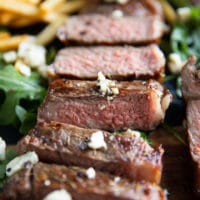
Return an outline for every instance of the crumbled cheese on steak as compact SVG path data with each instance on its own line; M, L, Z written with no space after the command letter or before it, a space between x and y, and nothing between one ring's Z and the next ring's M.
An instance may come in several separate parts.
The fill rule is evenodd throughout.
M34 152L27 152L27 153L20 156L16 157L7 164L6 169L6 174L7 176L11 176L20 170L23 169L26 163L31 162L32 164L36 164L39 160L38 155Z
M62 189L60 190L56 190L49 193L43 200L72 200L72 198L70 194L66 190Z
M0 161L1 161L5 160L6 152L6 143L0 136Z
M118 9L114 10L112 13L112 17L116 18L120 18L124 16L122 15L124 15L122 11Z
M139 138L141 135L139 131L129 129L124 133L127 134L132 135L136 137L137 138Z
M107 145L105 141L104 140L104 136L102 131L98 131L94 133L93 133L90 138L90 141L88 143L88 147L92 149L98 149L102 148L107 149Z
M91 167L87 169L86 174L89 180L90 179L94 179L96 175L96 170L95 172L94 168Z
M104 95L114 95L119 94L119 90L116 85L115 81L110 81L112 80L106 79L106 78L101 71L100 73L99 71L98 76L98 82L97 84L100 88L100 92Z

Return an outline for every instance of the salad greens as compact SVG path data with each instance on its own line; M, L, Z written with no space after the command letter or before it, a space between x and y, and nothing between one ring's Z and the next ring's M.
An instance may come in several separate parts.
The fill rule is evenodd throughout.
M15 156L16 158L16 150L12 149L11 150L7 150L6 155L6 159L4 161L0 161L0 192L2 189L3 185L6 180L6 166Z
M199 62L200 60L200 53L199 55L200 49L200 6L193 6L189 7L190 11L190 15L187 21L178 21L174 24L170 39L172 51L179 54L181 56L182 60L186 60L190 55L195 55L197 58Z
M21 123L22 124L21 131L27 130L29 126L31 127L34 123L29 119L34 119L34 114L37 108L43 99L46 93L46 89L43 85L42 80L40 76L37 72L32 72L30 77L24 76L17 72L12 65L7 65L1 61L0 64L0 92L1 90L0 97L0 125L12 125L17 126ZM28 125L27 122L31 122ZM24 125L26 121L26 126Z

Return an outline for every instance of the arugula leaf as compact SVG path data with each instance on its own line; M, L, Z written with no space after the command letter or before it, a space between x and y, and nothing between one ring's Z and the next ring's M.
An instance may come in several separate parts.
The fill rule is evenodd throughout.
M11 150L7 150L6 154L6 158L5 160L0 162L0 190L2 190L3 185L6 180L6 174L5 176L6 170L6 166L12 159L16 157L16 150L12 149Z
M8 65L0 69L0 89L4 91L5 93L5 98L3 102L0 106L0 125L7 125L14 124L15 126L15 122L17 118L17 115L19 118L19 107L16 106L20 105L20 100L25 99L31 101L37 100L40 102L42 101L46 93L46 91L45 87L41 86L41 80L40 75L36 72L32 72L31 76L29 77L24 76L18 73L12 65Z
M171 41L171 45L172 51L179 54L183 60L185 60L191 55L195 55L198 59L200 62L200 53L199 55L200 49L200 36L199 38L200 32L200 6L193 6L192 8L191 6L190 18L188 21L184 22L179 21L174 25L170 41Z

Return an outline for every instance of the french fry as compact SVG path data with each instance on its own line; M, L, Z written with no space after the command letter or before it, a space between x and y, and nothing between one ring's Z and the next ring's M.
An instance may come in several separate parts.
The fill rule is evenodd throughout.
M64 16L60 16L57 20L51 23L46 27L45 28L42 32L39 33L36 39L36 43L41 45L45 45L49 43L55 38L57 31L58 27L63 24L66 20L66 17Z
M34 24L40 21L38 20L40 19L25 18L17 18L11 22L10 25L11 27L18 28L29 26Z
M28 4L30 3L21 2L17 0L0 0L0 9L3 10L10 12L12 12L18 14L22 16L32 16L37 17L37 16L39 12L39 10L36 6L32 5Z
M8 25L15 19L15 15L12 15L14 14L6 11L1 11L0 18L0 24L3 25Z
M0 37L0 51L4 51L13 50L17 49L20 43L28 39L29 36L27 35L18 35L20 36L15 36L5 39L6 38L1 39Z
M41 3L42 0L19 0L26 3L29 3L33 5L39 5L37 4Z
M44 12L49 12L55 10L56 10L57 7L64 2L66 1L64 0L45 0L44 2L40 4L40 10Z
M60 5L58 9L58 12L65 13L71 13L75 12L79 10L85 6L87 2L87 0L76 0L74 1L67 2L65 3Z
M163 11L167 21L171 24L172 24L176 21L177 17L177 16L175 11L169 3L165 0L159 0L161 5L163 9Z
M0 32L0 40L5 39L7 39L11 37L10 33L8 32Z

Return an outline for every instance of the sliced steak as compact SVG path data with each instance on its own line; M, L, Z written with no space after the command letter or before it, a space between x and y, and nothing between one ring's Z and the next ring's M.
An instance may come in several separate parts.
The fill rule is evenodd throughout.
M7 181L4 185L4 189L3 187L4 192L4 196L5 200L24 200L33 199L29 197L31 197L32 183L31 184L32 178L32 165L28 163L27 163L22 171L20 171L9 179Z
M182 78L182 92L184 97L187 102L186 116L187 122L188 141L189 141L190 152L195 165L195 172L196 188L199 193L200 189L200 134L199 129L200 131L200 70L199 70L197 65L196 64L196 58L192 55L188 60L188 61L184 67L181 74Z
M93 179L87 178L87 170L85 169L74 167L68 167L38 163L32 169L32 177L23 170L19 173L16 174L9 179L4 188L4 192L7 199L12 200L23 199L30 200L40 200L42 199L51 192L61 189L65 189L72 197L73 200L93 200L91 199L100 200L155 200L163 200L167 199L166 192L159 187L148 183L130 183L125 179L116 178L112 176L98 172ZM22 187L17 186L22 182L33 187L25 194Z
M166 109L167 109L171 100L171 94L166 90L157 82L152 80L148 81L116 82L116 87L120 93L113 96L105 96L100 92L96 81L82 81L61 79L57 79L50 83L48 91L48 94L40 107L38 111L38 122L49 122L54 121L61 122L78 126L85 128L94 128L111 131L122 130L126 130L129 128L143 130L151 130L156 128L164 119Z
M91 4L87 6L82 10L82 13L86 14L90 13L94 14L95 13L107 15L112 15L112 12L116 10L118 10L122 11L123 15L132 16L142 16L157 15L163 17L163 13L162 8L160 4L157 0L150 0L152 1L146 0L139 0L141 1L135 0L130 0L128 3L124 4L110 4L102 3L101 1L97 0L93 0L89 3Z
M68 18L65 24L58 29L57 35L60 40L66 43L72 42L86 44L144 44L154 42L158 42L163 34L163 22L160 17L154 16L133 17L131 16L117 17L109 16L98 14L87 14L83 15L75 15Z
M69 77L73 77L81 79L96 79L99 71L100 71L106 76L119 79L124 79L132 77L137 78L157 78L163 76L165 63L165 58L162 52L157 45L149 45L151 46L141 47L136 48L131 46L121 47L118 46L116 47L101 46L97 47L72 47L66 48L60 51L57 56L54 63L49 67L49 71L53 72L53 75Z
M144 180L150 182L159 183L160 181L162 169L162 159L163 149L154 150L144 139L137 135L131 135L130 133L120 134L111 134L111 133L94 129L85 129L70 125L53 122L46 124L39 124L26 136L17 145L19 155L29 151L35 151L38 155L41 161L62 164L80 166L87 168L92 167L99 170L120 176L123 176L135 181L142 181ZM103 146L97 147L91 145L93 134L103 135ZM99 138L95 141L100 143Z
M196 65L196 59L193 55L192 57L190 57L188 61L184 67L181 74L182 78L182 89L183 95L186 100L191 99L200 99L200 71Z
M189 141L190 151L192 158L195 164L196 172L195 176L196 182L196 187L199 193L200 189L200 130L200 100L191 100L193 101L189 101L187 105L187 116L186 114L187 122L187 129Z

